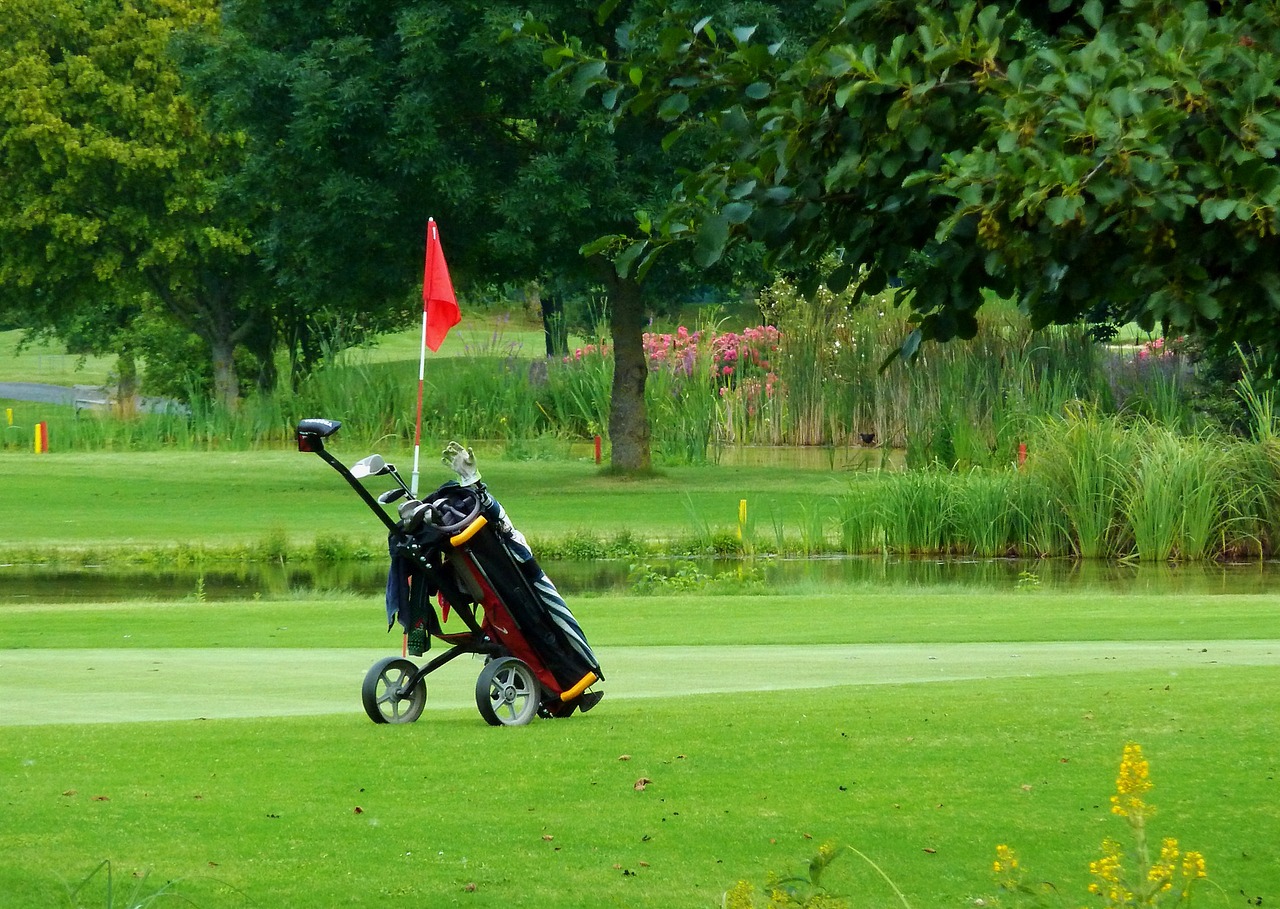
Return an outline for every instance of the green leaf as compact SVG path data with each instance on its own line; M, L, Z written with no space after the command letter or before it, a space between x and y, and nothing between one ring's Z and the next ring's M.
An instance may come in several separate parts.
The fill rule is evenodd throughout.
M603 25L612 14L621 0L604 0L598 8L596 12L596 21L598 25Z
M929 148L933 138L932 130L921 122L911 129L907 137L907 145L912 151L921 152Z
M748 85L744 91L745 96L754 100L761 100L769 96L771 92L771 87L769 83L762 81L757 81Z
M1212 198L1202 201L1200 208L1202 219L1207 224L1229 218L1235 213L1236 205L1235 200L1228 199Z
M1081 16L1095 31L1101 29L1104 15L1102 5L1100 0L1088 0L1081 9Z
M1220 304L1212 294L1208 293L1196 293L1193 298L1196 309L1204 318L1215 321L1222 316L1222 309Z
M585 257L591 257L599 254L613 246L621 239L619 235L605 235L581 246L579 252Z
M667 97L660 105L657 112L659 118L665 121L671 121L676 119L689 108L689 100L686 94L680 92Z
M594 60L579 67L572 84L574 90L579 97L584 96L590 87L601 81L608 65L602 60Z
M751 26L740 26L732 29L732 35L737 43L743 44L749 41L758 27L753 25Z
M1045 206L1045 212L1049 219L1056 225L1061 226L1074 219L1080 208L1081 200L1078 196L1054 196L1048 200Z
M754 204L749 201L735 201L723 206L722 213L727 221L731 225L736 225L741 224L748 220L754 210Z
M900 348L902 358L909 361L916 355L922 340L922 334L921 329L916 328L906 338Z
M644 77L644 72L642 68L638 66L631 66L628 71L628 77L631 83L635 86L640 86Z
M856 80L856 81L844 83L835 93L835 102L837 107L843 109L851 96L869 84L866 80Z
M649 245L647 241L638 241L628 247L614 259L615 273L621 278L626 278L629 274L635 259L643 253Z
M851 264L846 262L837 267L828 277L826 281L827 287L835 294L841 294L847 289L855 274L854 268Z
M728 242L729 232L729 224L727 218L722 213L708 218L700 225L696 234L693 258L696 264L704 268L709 267L720 259Z

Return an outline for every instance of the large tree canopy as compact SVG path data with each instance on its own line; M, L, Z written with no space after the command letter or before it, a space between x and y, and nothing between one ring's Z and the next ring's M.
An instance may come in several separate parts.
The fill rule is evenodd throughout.
M125 330L145 301L156 300L171 317L205 341L211 349L218 395L231 403L239 393L233 352L263 321L254 303L244 207L226 196L224 178L239 154L234 139L207 132L200 112L187 95L168 48L175 31L212 23L217 17L213 0L142 0L122 6L111 0L44 0L0 5L0 255L0 306L20 314L24 327L90 331L104 347L115 332Z
M306 314L324 306L355 313L405 308L420 277L426 218L437 219L455 278L501 282L548 281L554 285L603 285L607 293L616 364L609 431L615 466L644 469L649 463L648 426L643 394L647 371L642 345L645 307L681 284L680 268L659 269L643 287L601 257L585 258L580 248L602 235L633 230L636 210L663 206L675 166L660 144L666 128L639 117L617 124L605 110L581 105L571 86L548 84L541 45L502 38L524 7L476 0L427 5L413 0L357 0L320 7L301 0L226 0L219 41L192 48L186 59L223 129L244 131L249 139L241 192L270 203L271 214L257 239L282 306L297 314L290 332L304 343ZM573 29L595 45L618 48L616 29L595 21L593 2L547 2L533 4L556 31Z
M1105 309L1112 317L1201 335L1220 343L1247 342L1280 358L1280 16L1276 3L1053 0L1049 3L863 0L840 5L829 27L801 48L769 41L749 21L669 11L640 23L652 40L636 42L621 56L576 38L561 42L562 77L600 86L605 106L622 116L656 109L680 133L713 125L721 136L704 165L686 176L674 205L635 243L619 238L619 269L648 268L662 249L687 239L707 263L740 237L764 241L777 261L801 266L835 251L845 263L832 280L841 287L862 271L867 292L900 279L920 324L901 351L911 355L922 338L971 337L985 292L1017 296L1036 323L1070 322Z

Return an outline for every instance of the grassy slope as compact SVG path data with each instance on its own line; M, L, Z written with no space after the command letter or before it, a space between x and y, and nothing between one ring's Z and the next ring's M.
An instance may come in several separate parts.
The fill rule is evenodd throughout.
M60 904L63 882L79 880L107 857L129 886L145 868L160 882L175 877L196 905L713 906L735 879L800 868L818 841L837 838L863 849L894 877L915 907L958 906L991 892L989 866L996 842L1014 845L1037 878L1053 881L1070 905L1083 902L1087 867L1103 836L1123 834L1107 803L1122 742L1140 740L1153 760L1155 831L1208 854L1210 876L1231 899L1280 900L1280 874L1263 845L1278 836L1272 722L1280 705L1280 670L1223 664L1181 671L1129 669L929 684L853 686L680 697L677 671L667 698L611 698L593 715L516 730L488 729L470 708L437 710L410 728L374 727L357 712L319 717L8 727L0 741L5 816L0 823L0 908ZM1128 597L858 589L771 597L605 598L574 605L608 665L607 650L699 641L710 662L730 643L1007 640L1280 639L1272 597ZM0 528L9 545L164 545L176 539L253 542L276 528L300 540L328 532L381 538L378 526L336 475L313 457L292 453L3 456ZM9 608L0 617L4 647L50 648L42 671L24 672L16 696L36 712L55 701L40 692L94 685L83 654L60 648L315 647L317 641L386 649L377 602L337 598L320 602ZM686 494L701 519L732 527L739 496L783 502L840 489L838 474L673 470L657 483L629 484L600 479L590 464L481 464L520 525L534 535L629 528L651 534L684 522ZM890 905L893 895L863 866L842 860L847 890L868 894L861 904ZM255 650L264 690L290 668ZM217 681L197 675L179 682L187 694ZM738 671L756 673L747 654Z
M114 366L114 357L82 357L66 353L62 347L45 342L34 343L21 352L16 350L24 332L13 330L0 332L0 382L30 382L60 385L100 385L106 383L108 374Z
M1140 740L1152 760L1159 814L1151 831L1207 853L1212 882L1270 903L1280 891L1280 875L1265 848L1277 835L1271 720L1280 704L1276 668L1207 667L1172 675L1160 670L607 701L589 717L535 723L523 729L490 729L469 709L433 711L412 727L375 727L354 710L343 716L7 728L0 745L6 815L0 826L0 907L57 905L62 881L76 881L107 857L125 879L148 868L161 880L180 878L182 891L198 906L386 905L710 907L737 878L761 879L768 870L799 870L819 841L851 842L887 870L916 907L959 906L993 891L989 870L996 843L1013 844L1037 880L1051 880L1071 905L1083 902L1086 870L1103 836L1123 836L1107 802L1122 743ZM839 867L845 889L864 892L857 905L892 905L888 889L856 861ZM78 675L54 664L41 683L68 683ZM272 684L273 665L263 662L262 684Z
M82 357L65 353L65 349L56 343L44 342L33 343L20 352L17 348L24 334L21 330L0 331L0 382L33 382L61 385L105 385L115 365L115 357ZM477 353L499 353L506 356L537 357L546 353L541 326L516 314L464 313L464 321L450 332L440 350L430 354L432 358L459 356ZM420 326L382 336L370 347L352 351L351 356L362 361L375 363L405 361L418 362L421 340ZM572 338L573 343L581 343L581 339Z
M575 599L572 607L597 646L734 646L754 644L820 645L849 644L1094 641L1191 641L1280 640L1280 614L1271 595L1202 595L1171 598L1166 595L1109 595L1098 592L1070 593L930 589L891 592L835 587L820 593L723 596L702 593L673 596L600 596ZM303 648L388 646L379 602L349 594L318 594L269 602L138 602L133 604L8 606L0 614L6 648L145 648L250 647Z
M0 455L5 487L0 506L0 548L168 546L181 541L217 546L256 545L269 536L283 536L296 543L309 543L319 534L358 540L380 552L386 535L381 525L335 472L314 456L293 452L183 452L32 455L12 452ZM736 526L739 499L746 497L763 513L758 522L767 525L770 508L796 525L802 504L840 493L846 484L840 473L745 467L672 468L653 480L629 481L607 478L589 460L570 462L500 462L481 460L484 479L524 532L534 539L587 531L605 537L628 530L641 537L667 538L687 535L702 522L726 529ZM423 488L449 477L432 446L420 456ZM383 451L408 477L413 462L411 452ZM348 465L367 452L344 449L338 436L331 449ZM393 485L375 479L368 484L375 493Z

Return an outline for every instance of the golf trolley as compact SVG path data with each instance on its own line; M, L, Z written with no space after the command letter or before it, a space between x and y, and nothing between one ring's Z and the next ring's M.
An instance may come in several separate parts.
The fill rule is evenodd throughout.
M335 420L303 419L296 428L298 451L315 453L338 472L388 528L390 564L387 586L388 628L399 622L405 633L406 653L421 657L436 639L449 648L422 666L404 656L382 658L370 668L361 687L364 710L375 723L409 723L418 719L426 705L426 676L465 653L484 656L485 663L476 682L476 704L481 715L490 725L526 725L534 716L565 717L591 709L604 694L589 689L604 676L578 624L500 507L480 481L469 452L452 442L446 451L466 473L463 482L448 482L418 499L393 466L374 453L348 469L325 449L325 442L342 424ZM362 479L387 475L397 485L375 498L362 484ZM466 631L444 632L450 611L465 624ZM399 501L397 520L382 507Z

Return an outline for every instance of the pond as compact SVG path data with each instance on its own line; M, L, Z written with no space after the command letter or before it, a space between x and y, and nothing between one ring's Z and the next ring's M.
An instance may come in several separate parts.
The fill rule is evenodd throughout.
M646 560L645 566L666 574L690 566L703 578L737 571L746 565L762 576L766 585L780 589L878 585L893 587L927 587L945 585L1006 589L1029 584L1052 589L1074 590L1094 588L1117 592L1185 594L1227 594L1274 593L1280 585L1280 562L1222 564L1150 565L1015 559L929 559L890 557L827 557L806 559L708 560ZM167 570L108 567L0 565L0 606L49 602L111 602L142 598L164 601L270 599L298 593L344 592L380 597L385 589L386 565L380 562L345 562L332 564L220 565ZM565 596L631 592L632 567L626 560L547 562L544 567Z

